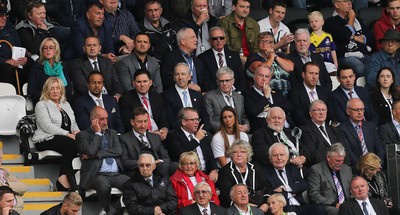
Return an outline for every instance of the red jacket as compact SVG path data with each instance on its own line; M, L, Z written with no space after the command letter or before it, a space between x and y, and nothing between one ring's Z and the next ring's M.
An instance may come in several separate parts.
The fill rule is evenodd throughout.
M188 188L183 178L183 172L181 169L177 169L176 171L170 178L173 187L176 193L176 195L178 199L178 209L186 206L191 205L193 200L189 200L188 197ZM220 205L220 202L216 193L215 185L214 184L206 174L199 170L196 171L199 172L201 179L210 185L212 193L211 202L212 202L217 205ZM194 195L193 193L192 196Z
M373 27L374 35L375 40L376 48L379 52L380 49L382 49L382 44L378 41L382 38L383 38L385 32L389 29L395 29L400 32L400 25L395 25L391 22L389 14L386 9L387 8L383 8L381 13L381 17L377 20Z

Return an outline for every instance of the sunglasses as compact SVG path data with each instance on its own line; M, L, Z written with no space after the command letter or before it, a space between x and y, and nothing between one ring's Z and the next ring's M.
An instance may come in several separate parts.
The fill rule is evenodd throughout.
M211 37L211 40L215 41L219 39L219 40L223 40L226 38L222 36L218 37Z

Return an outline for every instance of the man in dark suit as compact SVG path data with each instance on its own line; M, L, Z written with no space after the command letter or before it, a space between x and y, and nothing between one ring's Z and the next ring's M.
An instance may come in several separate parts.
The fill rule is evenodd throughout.
M100 106L104 108L107 112L109 117L108 122L109 128L115 130L119 133L124 133L124 128L122 123L118 104L115 98L109 95L101 93L104 85L102 73L94 71L89 74L88 79L87 86L90 91L85 93L87 94L77 97L74 103L74 112L76 120L80 129L83 130L87 128L91 125L90 120L90 113L94 106Z
M344 163L346 152L344 147L339 143L334 143L326 153L326 160L312 166L308 171L306 181L308 185L307 193L310 201L310 203L325 205L325 210L327 215L338 215L340 206L345 200L350 198L350 184L352 176L352 169Z
M115 130L108 129L108 125L107 121L108 115L106 110L99 106L93 108L91 115L91 126L85 130L80 132L76 136L76 140L80 156L82 161L81 172L80 189L86 190L93 189L96 191L102 210L100 214L115 214L115 209L110 205L111 197L111 188L114 187L122 190L123 186L122 186L129 178L127 175L121 174L125 171L121 162L122 150L117 134Z
M369 186L366 180L359 176L355 176L351 182L351 193L354 198L347 201L340 206L339 213L341 215L362 215L366 214L366 215L370 214L389 215L389 212L382 200L371 198L368 196Z
M129 214L140 214L144 215L165 214L169 215L176 214L177 202L177 197L168 176L161 176L153 172L156 167L156 159L150 154L146 153L142 153L137 162L140 174L137 174L124 184L123 195L123 200L126 206L126 208Z
M124 125L126 133L131 130L131 125L130 121L132 114L133 110L138 107L144 107L149 114L149 123L147 129L151 132L159 135L163 141L166 137L168 132L168 123L164 107L164 103L161 95L153 91L149 91L152 84L150 74L147 70L143 69L139 69L134 73L133 83L134 89L124 94L119 101L120 108L122 121Z
M237 113L240 131L244 132L248 132L250 128L248 119L245 113L244 106L244 100L243 96L233 90L233 85L236 80L234 73L229 67L223 66L217 70L216 74L217 78L216 82L219 86L218 88L210 91L205 94L204 99L205 107L210 119L211 130L214 132L218 131L220 127L220 118L221 110L226 106L230 106L234 108Z
M149 118L148 113L143 107L138 107L133 110L130 122L131 122L131 130L119 137L123 148L122 158L122 163L128 175L132 177L136 173L138 169L138 161L140 154L144 153L148 153L153 155L156 160L156 171L158 175L163 176L168 176L170 167L170 159L168 153L164 148L161 142L160 136L154 133L148 132L147 128Z
M300 127L303 132L301 138L303 146L307 160L306 165L311 166L325 160L326 152L332 144L339 142L339 131L335 127L331 126L326 122L327 114L328 110L326 104L321 100L316 100L311 103L309 110L309 114L311 117L311 119L306 121L304 125Z
M293 134L296 133L294 130L284 128L284 125L286 117L284 111L279 107L271 107L269 111L267 119L267 127L259 129L253 133L252 138L251 144L253 148L254 155L253 160L258 164L265 166L271 165L269 159L265 159L269 157L269 149L272 144L277 142L285 144L289 149L291 158L290 163L297 166L301 167L306 161L306 157L302 153L303 149L301 147L300 151L297 147L296 140ZM299 148L303 145L300 141L299 143Z
M210 78L209 86L209 90L216 89L218 88L217 81L216 72L220 67L226 66L230 68L234 72L234 76L236 77L234 85L235 88L234 91L243 92L246 90L246 79L244 73L243 65L241 64L240 57L239 53L232 51L225 47L226 41L225 31L221 28L216 26L210 29L210 36L209 41L212 48L207 50L198 56L202 61L206 71Z
M71 81L73 82L74 86L75 93L82 96L87 94L87 82L89 74L93 71L97 71L103 74L104 81L104 86L105 92L110 95L115 96L118 100L122 93L122 87L119 80L117 73L114 67L112 62L107 58L100 55L99 54L102 48L98 37L90 36L85 38L83 48L85 55L68 64L69 68Z
M245 111L248 117L250 124L250 133L252 133L257 129L266 127L265 119L267 115L269 108L277 106L282 108L286 113L292 111L292 105L283 95L281 91L276 90L272 90L269 84L272 77L272 72L266 65L261 65L255 70L254 81L254 86L246 91L244 94L244 99Z
M346 148L348 155L350 159L350 166L356 166L359 158L369 152L373 152L380 157L383 162L385 159L385 150L384 146L380 141L377 129L374 123L368 121L364 121L364 114L365 108L364 104L360 99L356 98L352 98L347 102L347 106L346 111L349 116L349 119L338 126L341 134L341 141Z
M348 118L346 114L346 107L347 101L351 98L358 98L362 100L365 105L365 113L364 111L365 120L377 123L377 121L375 113L369 94L365 88L361 87L355 86L356 75L353 69L348 65L341 65L338 69L337 74L337 78L340 84L331 94L328 105L330 112L329 118L335 122L345 122Z
M297 126L303 125L310 117L309 113L310 107L310 103L318 99L327 102L329 97L330 89L323 87L317 85L319 78L320 74L320 70L319 65L313 62L308 62L303 65L302 73L303 83L302 85L298 85L292 88L289 93L289 99L293 105L292 118L294 122Z
M197 46L197 40L195 32L190 28L181 28L177 33L177 38L178 48L167 54L162 61L161 68L161 73L162 83L164 90L166 90L174 87L173 71L176 64L180 62L185 62L189 65L192 78L188 88L200 92L204 92L208 91L208 76L205 71L204 66L201 60L194 56Z
M392 122L390 122L380 126L378 130L379 136L382 144L385 145L389 144L398 143L400 142L400 101L395 101L392 106L392 112L393 118Z
M324 208L319 205L307 205L302 195L302 194L307 188L307 183L303 178L298 167L288 164L289 160L289 150L287 146L281 143L274 143L269 149L269 158L272 166L264 167L265 171L261 171L261 172L266 180L264 183L267 188L267 193L271 195L275 193L280 193L284 196L287 203L283 211L291 211L295 212L300 215L303 214L324 214Z
M328 73L325 66L324 61L320 54L314 53L309 51L310 41L310 35L308 30L304 28L296 29L295 36L295 45L296 51L292 52L288 55L288 59L294 63L294 71L290 75L289 79L292 86L293 87L297 86L302 85L303 81L302 72L304 64L308 62L314 62L320 67L320 72L318 81L318 85L325 87L330 91L332 88L332 83Z
M207 133L204 129L204 125L200 125L200 120L198 112L196 109L188 107L180 109L178 113L178 119L181 126L173 132L170 133L166 142L166 147L171 158L172 162L178 162L181 154L188 151L196 151L199 157L201 166L198 168L209 175L211 180L215 182L218 177L217 168L218 170L217 162L213 155L210 145L211 139L210 135L206 137Z
M246 184L235 184L231 189L230 193L231 195L230 196L233 202L233 205L227 209L225 215L241 215L243 210L243 214L262 215L264 215L264 212L260 209L256 207L252 206L249 205L249 193L248 188Z
M164 100L165 108L167 114L167 118L169 123L169 129L174 130L179 129L180 126L178 118L178 111L184 107L191 107L197 110L204 125L205 130L210 130L209 116L205 108L202 95L196 91L189 88L190 82L191 77L189 65L185 63L181 62L176 64L174 68L174 75L175 87L169 89L164 91L162 95Z
M225 214L225 208L219 206L211 202L210 202L212 194L211 193L211 187L205 182L200 182L195 185L194 190L194 199L196 202L191 205L184 207L179 210L179 214L182 215L195 215L212 214L216 214L221 215Z

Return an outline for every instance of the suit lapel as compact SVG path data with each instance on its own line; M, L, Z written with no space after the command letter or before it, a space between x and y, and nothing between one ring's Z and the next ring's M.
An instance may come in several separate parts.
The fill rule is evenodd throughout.
M227 106L227 105L223 97L223 95L221 91L219 89L218 92L216 94L216 98L221 108L221 109L226 106Z
M176 106L177 106L177 110L181 110L179 109L183 108L183 102L178 92L175 88L175 86L172 95L173 99L172 97L173 100L171 101L181 101L179 102L175 102Z
M336 191L337 191L336 188L335 184L333 180L332 175L328 166L325 161L322 165L322 171L325 176L325 177L330 184L332 188Z
M140 141L135 135L133 131L130 131L130 139L132 139L132 144L136 151L138 152L142 151L140 149Z
M319 139L323 140L323 143L328 147L330 147L330 145L326 140L318 127L311 121L311 124L310 125L312 129L313 133L319 137ZM328 127L326 123L325 125L325 129L328 134L329 138L334 134L329 134L331 133L327 131L330 130L326 127ZM330 138L331 142L332 144L332 141Z
M396 137L397 142L399 139L400 141L400 137L398 132L396 128L393 123L390 123L390 127L395 135Z
M91 71L92 73L93 69L93 68L91 64L89 59L87 57L83 57L83 64L82 71L84 75L84 77L88 77Z

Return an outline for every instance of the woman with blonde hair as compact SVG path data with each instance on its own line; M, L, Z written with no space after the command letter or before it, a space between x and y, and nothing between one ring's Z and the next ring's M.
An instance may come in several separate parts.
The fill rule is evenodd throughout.
M60 165L59 177L56 184L58 190L60 191L69 190L71 187L67 177L67 173L72 170L72 161L77 155L77 147L75 141L75 136L79 131L79 129L75 119L74 113L70 105L66 100L63 82L59 77L49 77L44 84L40 99L40 101L36 104L35 109L37 129L34 134L32 139L36 147L40 151L51 150L59 152L63 155ZM38 154L33 153L33 159L37 159Z
M387 180L385 174L381 170L381 160L376 154L372 153L367 153L358 160L357 167L358 174L362 177L367 181L369 186L369 190L368 195L374 198L380 199L385 202L386 207L391 208L393 207L393 203L389 195L388 190L388 185Z

